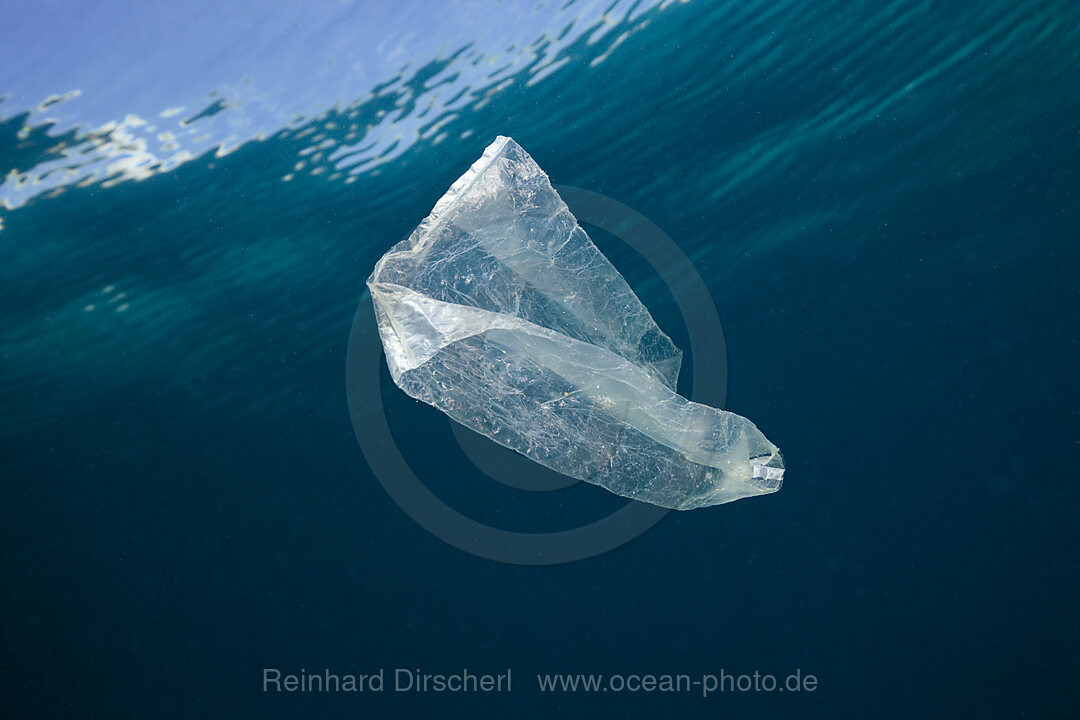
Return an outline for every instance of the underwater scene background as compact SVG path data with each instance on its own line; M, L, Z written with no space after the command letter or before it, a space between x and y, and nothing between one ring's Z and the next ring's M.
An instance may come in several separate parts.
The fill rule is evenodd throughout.
M0 713L5 717L517 717L1072 717L1078 715L1078 336L1077 229L1080 225L1080 9L1071 2L424 2L5 4L0 10L0 628ZM556 183L591 190L630 206L671 235L705 280L724 324L728 409L752 419L783 450L787 471L781 493L666 517L634 542L582 562L533 568L482 560L441 542L411 520L377 483L355 438L345 391L345 357L354 313L375 260L412 229L498 134L516 139ZM626 503L592 485L525 494L487 479L464 455L444 415L403 395L384 373L381 397L396 442L418 476L446 503L489 525L536 533L575 527ZM812 692L542 692L537 674L718 676L813 674ZM694 365L674 298L639 255L599 231L594 238ZM511 693L393 691L395 668L431 673L514 673ZM288 673L387 673L386 692L267 692L266 668Z

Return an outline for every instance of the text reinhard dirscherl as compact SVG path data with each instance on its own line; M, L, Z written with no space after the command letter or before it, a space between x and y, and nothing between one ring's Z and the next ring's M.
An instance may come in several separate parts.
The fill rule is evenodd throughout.
M812 693L818 689L817 676L798 669L784 676L755 671L751 674L734 674L721 669L718 674L706 673L694 676L687 674L556 674L536 675L537 689L542 693L645 692L699 693L703 698L717 693ZM407 692L465 693L512 692L512 672L510 668L498 673L476 673L467 669L446 673L427 673L419 669L397 668L390 670L380 668L368 674L335 673L328 669L318 672L309 672L301 668L298 672L284 673L278 668L263 668L262 688L264 692L308 693Z
M511 692L511 670L496 674L491 673L477 674L466 669L451 673L425 673L418 669L395 668L391 673L381 668L369 674L337 674L328 669L321 672L308 672L303 669L296 673L285 673L275 668L263 668L263 692L383 692L387 689L396 692Z

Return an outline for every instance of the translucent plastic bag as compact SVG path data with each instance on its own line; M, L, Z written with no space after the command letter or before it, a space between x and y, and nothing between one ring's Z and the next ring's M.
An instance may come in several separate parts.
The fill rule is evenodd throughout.
M500 136L449 190L409 238L391 248L377 264L368 282L390 371L395 383L411 396L435 406L461 424L556 471L598 485L620 495L674 509L691 509L773 492L781 487L784 466L778 449L746 418L684 399L674 391L682 356L615 268L589 239L532 158L514 140Z

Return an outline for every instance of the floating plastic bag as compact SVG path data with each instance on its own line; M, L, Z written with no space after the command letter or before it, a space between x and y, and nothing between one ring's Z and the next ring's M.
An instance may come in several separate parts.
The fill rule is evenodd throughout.
M461 424L560 473L601 486L619 495L674 509L691 509L773 492L782 486L783 465L779 450L746 418L684 399L674 391L682 356L621 276L590 240L533 159L512 139L500 136L449 190L409 238L394 246L380 259L368 281L389 369L396 384L411 396L434 406Z

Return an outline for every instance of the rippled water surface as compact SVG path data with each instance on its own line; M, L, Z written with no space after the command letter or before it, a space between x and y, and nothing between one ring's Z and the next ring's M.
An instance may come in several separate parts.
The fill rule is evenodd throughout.
M394 715L495 715L698 714L738 717L1067 717L1076 714L1077 489L1077 229L1080 225L1080 13L1071 2L502 2L371 2L12 4L0 8L0 530L2 540L3 716ZM410 231L497 134L514 136L556 182L600 192L641 212L675 239L709 285L724 324L729 358L728 408L753 419L783 449L789 472L779 495L671 517L636 542L593 561L539 571L487 563L442 544L411 523L374 480L353 438L344 392L344 357L352 316L375 259ZM540 530L578 522L618 504L590 486L527 497L475 475L442 418L386 385L384 398L398 443L437 492L488 524ZM260 691L261 668L369 670L379 667L514 668L514 694L494 699L387 693L377 697L269 696ZM812 671L821 684L814 696L540 696L536 672L717 673ZM672 337L686 350L686 334L670 295L639 256L596 237Z

